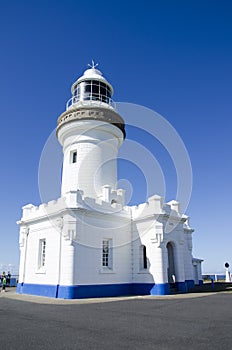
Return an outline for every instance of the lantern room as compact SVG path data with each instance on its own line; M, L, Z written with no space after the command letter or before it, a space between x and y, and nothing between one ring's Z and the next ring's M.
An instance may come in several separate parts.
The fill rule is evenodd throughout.
M113 88L109 82L105 79L100 71L96 69L97 63L96 66L92 60L92 65L84 73L72 86L71 90L72 94L72 98L68 101L67 106L67 110L71 107L76 107L77 104L84 104L88 103L93 104L102 104L107 105L114 108L112 97L113 93Z

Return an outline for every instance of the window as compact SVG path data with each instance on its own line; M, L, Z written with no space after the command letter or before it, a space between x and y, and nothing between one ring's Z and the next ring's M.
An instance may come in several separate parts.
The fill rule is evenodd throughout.
M104 267L108 267L109 265L109 241L107 240L103 240L102 251L102 266Z
M77 161L77 151L75 150L73 151L71 151L70 156L70 163L76 163Z
M85 91L85 93L91 93L91 82L87 82L86 80Z
M100 98L99 97L99 82L92 81L91 83L92 85L92 92L93 96Z
M95 100L107 103L110 101L112 93L110 88L106 83L98 81L99 80L86 80L79 83L79 84L74 87L73 94L74 98L74 102L90 100Z
M147 269L147 259L146 250L146 246L145 245L141 246L143 247L143 268L146 269Z
M102 242L102 267L111 269L112 267L112 253L111 244L111 240L107 239L104 239Z
M38 266L39 268L43 268L45 266L46 250L46 239L41 239L39 242L39 257Z
M141 245L140 248L140 270L148 269L147 268L147 260L146 247L145 245Z

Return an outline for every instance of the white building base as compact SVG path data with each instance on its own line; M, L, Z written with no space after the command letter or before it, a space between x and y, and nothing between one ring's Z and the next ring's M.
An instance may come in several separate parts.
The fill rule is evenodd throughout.
M170 294L170 289L186 292L201 280L200 259L192 259L192 230L189 225L187 216L179 214L177 202L172 202L165 204L160 196L152 196L147 202L136 207L125 207L121 204L96 200L84 197L81 191L68 193L66 198L62 198L37 207L30 205L24 207L22 219L19 223L21 227L20 234L20 248L21 252L19 282L17 288L18 293L41 295L56 298L63 298L67 299L129 295L161 295ZM103 266L102 243L105 239L111 241L110 253L108 266ZM46 241L46 246L44 266L41 266L41 243ZM194 273L197 265L197 277ZM117 195L121 196L120 189Z

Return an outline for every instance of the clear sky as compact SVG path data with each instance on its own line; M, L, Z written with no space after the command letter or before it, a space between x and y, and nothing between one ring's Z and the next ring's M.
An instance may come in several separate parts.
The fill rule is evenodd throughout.
M204 259L203 272L222 272L225 261L232 263L231 202L232 194L232 166L231 162L232 142L232 1L212 0L105 1L49 0L6 1L0 0L0 76L1 132L0 144L1 160L1 227L0 234L1 240L0 263L17 265L19 260L18 237L18 228L15 222L21 218L21 206L29 203L40 204L38 185L38 166L42 150L47 139L55 127L58 116L64 111L66 102L70 97L70 86L81 75L93 57L99 64L99 68L115 88L114 100L139 104L158 112L172 124L182 138L191 159L193 174L193 191L187 214L191 216L191 225L195 228L194 239L194 255ZM154 153L159 162L167 182L166 201L175 198L176 188L175 175L162 147L134 128L127 128L128 138L136 140ZM126 178L135 185L131 205L144 201L144 180L139 170L133 171L133 166L120 161L119 166L119 178Z

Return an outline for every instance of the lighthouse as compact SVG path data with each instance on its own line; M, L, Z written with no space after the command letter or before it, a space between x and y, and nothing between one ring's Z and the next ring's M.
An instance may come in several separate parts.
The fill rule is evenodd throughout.
M117 178L117 160L118 150L124 140L125 134L125 126L124 121L120 115L116 112L112 98L113 92L113 87L106 80L93 62L91 67L85 71L83 75L73 84L71 89L72 95L71 99L67 102L66 111L58 118L57 135L58 139L63 148L64 159L63 166L61 197L67 193L78 189L84 192L85 196L93 198L102 198L104 186L109 186L112 190L116 190Z
M125 204L125 191L117 187L117 164L118 152L126 137L124 116L119 115L112 97L114 92L112 85L107 81L94 62L71 86L71 97L66 104L65 111L58 117L56 134L63 151L62 180L59 198L37 206L29 203L22 208L22 216L18 223L20 228L19 241L20 256L19 277L17 293L40 295L66 299L128 295L143 295L147 294L158 295L170 294L171 290L187 292L197 284L202 284L201 267L202 259L194 259L192 255L192 235L194 231L190 226L189 217L180 211L180 203L174 200L166 203L163 198L155 194L144 203L134 206ZM166 231L166 225L173 228Z

